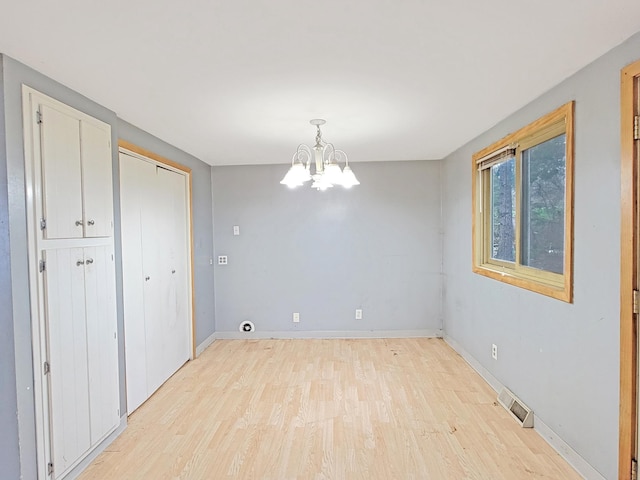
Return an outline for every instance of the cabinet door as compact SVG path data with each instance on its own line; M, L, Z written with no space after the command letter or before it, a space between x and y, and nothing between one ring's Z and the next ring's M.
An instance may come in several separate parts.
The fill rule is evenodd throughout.
M90 416L91 444L94 445L116 428L119 423L119 390L117 324L115 290L115 270L112 247L108 246L84 247L85 277L85 296L87 331Z
M82 180L84 215L84 237L106 237L111 236L113 227L112 163L110 130L107 125L100 127L83 120L80 125L81 131Z
M73 117L48 105L40 105L40 111L42 116L41 133L41 156L42 170L43 212L47 225L44 231L45 238L78 238L83 236L82 187L80 140L80 121Z
M89 395L87 360L88 360L85 309L84 266L83 250L79 248L46 250L45 290L49 364L50 415L52 454L57 476L64 474L91 446Z

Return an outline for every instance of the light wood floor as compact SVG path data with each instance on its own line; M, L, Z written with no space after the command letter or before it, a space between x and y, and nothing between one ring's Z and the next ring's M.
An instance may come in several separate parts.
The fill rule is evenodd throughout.
M84 473L80 479L314 479L456 479L579 479L579 475L532 429L522 429L496 401L496 393L445 343L440 339L324 340L218 340L196 360L187 364L129 418L128 428Z

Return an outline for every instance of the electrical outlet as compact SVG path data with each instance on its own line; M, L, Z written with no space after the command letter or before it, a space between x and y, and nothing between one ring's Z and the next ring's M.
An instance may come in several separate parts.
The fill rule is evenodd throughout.
M356 309L355 312L355 319L357 320L361 320L363 317L363 313L362 309Z
M225 255L220 255L222 256L218 256L218 265L227 265L228 263L228 257Z
M492 344L491 355L494 360L497 360L498 358L498 348L496 344Z
M234 225L233 228L233 235L235 236L239 236L240 234L240 227L238 225Z
M294 323L298 323L300 320L300 316L299 312L294 312L293 315L293 321Z

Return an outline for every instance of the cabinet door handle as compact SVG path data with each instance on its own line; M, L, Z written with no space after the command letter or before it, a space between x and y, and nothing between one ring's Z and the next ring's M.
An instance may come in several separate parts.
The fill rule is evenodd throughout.
M145 279L145 281L149 281L150 280L150 276L146 276Z
M173 269L171 273L174 274L175 274L176 270L174 268L174 271Z
M86 261L86 264L93 264L94 260L92 258L88 258Z
M77 266L80 266L85 264L86 263L82 260L78 260L76 263Z
M89 226L93 226L95 223L96 222L92 219L87 222Z
M81 220L77 220L75 223L76 226L81 226L83 225L83 221Z

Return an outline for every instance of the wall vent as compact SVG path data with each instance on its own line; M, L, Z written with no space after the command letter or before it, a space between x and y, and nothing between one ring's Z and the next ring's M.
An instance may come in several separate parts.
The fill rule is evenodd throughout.
M497 398L499 402L524 428L532 428L534 416L532 411L518 398L513 393L504 387Z
M242 322L241 322L239 326L239 331L247 333L256 331L255 330L255 325L250 321L246 320Z

